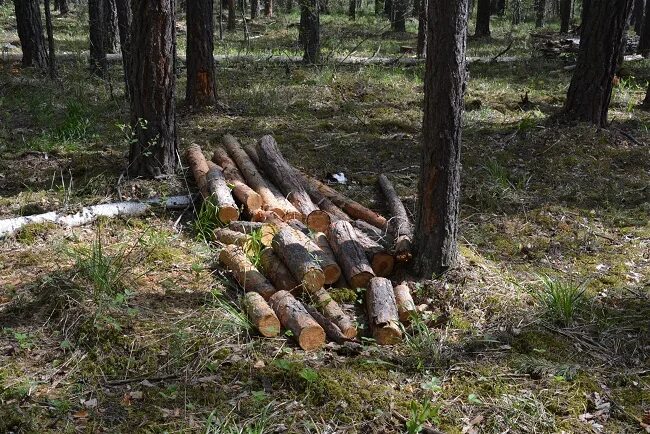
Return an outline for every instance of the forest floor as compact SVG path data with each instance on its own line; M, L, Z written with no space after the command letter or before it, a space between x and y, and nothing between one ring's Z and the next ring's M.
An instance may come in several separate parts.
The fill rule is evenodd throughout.
M460 268L418 286L417 304L428 304L427 313L407 330L404 344L379 348L366 339L361 354L347 355L334 346L309 355L286 339L262 339L254 334L239 311L236 289L215 266L214 250L199 238L192 213L164 213L126 220L108 220L74 230L35 224L0 242L0 432L33 432L394 433L406 431L398 412L415 425L422 419L448 433L638 432L650 421L650 114L638 108L650 75L648 60L626 64L613 94L609 129L557 124L551 116L560 110L570 78L571 55L548 59L535 50L526 25L512 33L507 22L496 19L493 40L469 40L469 55L494 56L514 37L512 63L471 65L464 127ZM232 63L218 66L218 90L224 109L196 112L183 104L184 74L178 80L180 151L194 141L209 150L227 132L247 143L272 132L290 161L316 176L343 171L351 181L340 189L365 204L386 212L375 184L378 173L388 173L411 212L416 195L421 129L423 67L342 66L328 61L319 67ZM11 62L0 62L0 218L125 199L189 193L192 185L185 169L173 178L156 181L122 180L130 137L119 65L112 66L110 83L89 76L84 62L62 62L57 83ZM344 55L363 40L358 53L400 56L400 45L414 45L414 21L406 35L385 34L384 21L365 14L355 23L336 15L323 18L325 51ZM252 23L251 51L295 53L295 15ZM62 51L84 51L87 43L84 14L74 11L68 18L55 17L56 40ZM9 5L0 7L0 44L18 44ZM576 302L543 302L550 289L561 287L577 289ZM246 50L240 32L215 45L218 55ZM338 293L339 300L354 304L357 293ZM102 265L109 269L110 283L97 278Z

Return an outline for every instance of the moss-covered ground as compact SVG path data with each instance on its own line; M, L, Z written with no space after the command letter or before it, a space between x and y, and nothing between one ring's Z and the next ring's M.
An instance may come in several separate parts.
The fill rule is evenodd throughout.
M333 346L307 355L286 338L262 339L251 330L239 310L237 290L214 264L214 250L196 237L193 212L153 214L130 220L104 220L94 225L68 230L48 225L30 226L0 243L0 432L237 432L404 433L405 422L421 416L445 433L638 432L650 421L650 130L650 115L638 108L650 75L649 61L625 63L612 98L610 129L556 123L551 116L561 109L570 78L571 55L550 59L537 52L529 23L512 30L506 19L495 19L493 40L469 40L470 56L493 56L515 39L508 63L471 63L464 126L460 267L442 276L418 284L415 301L426 306L424 316L407 329L404 344L384 349L365 339L362 352L351 354ZM180 150L194 141L209 149L227 132L247 142L272 132L290 161L317 176L343 171L351 181L342 191L381 212L386 210L375 184L377 173L388 173L411 212L414 208L419 164L423 67L345 66L326 61L322 66L223 63L218 69L219 110L194 111L183 104L185 78L182 70L178 81ZM83 62L62 62L56 83L16 63L0 62L0 217L4 218L124 199L186 193L194 187L185 170L164 181L125 180L119 176L126 165L129 135L119 65L112 65L110 82L90 77ZM410 21L407 35L386 34L385 21L366 12L355 24L337 13L323 18L325 54L355 54L400 56L400 45L414 45L416 21ZM296 13L248 23L255 38L246 44L241 26L216 44L215 53L296 53ZM585 290L570 321L561 322L540 297L542 276ZM55 17L56 41L62 51L81 52L87 48L85 12L75 9L68 17ZM0 6L0 43L18 44L10 5ZM183 16L179 16L179 50L184 47ZM354 304L355 294L340 292L340 299Z

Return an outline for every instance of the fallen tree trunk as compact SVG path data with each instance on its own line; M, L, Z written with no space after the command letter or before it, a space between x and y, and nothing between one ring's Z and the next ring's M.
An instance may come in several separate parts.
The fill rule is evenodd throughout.
M410 321L412 315L416 312L416 308L408 286L405 281L399 285L394 288L395 299L398 311L399 321L406 322Z
M196 144L191 144L186 151L185 155L189 166L198 189L204 199L208 199L209 193L207 187L207 181L206 179L209 169L207 161L203 154L200 146Z
M280 331L280 322L273 310L264 299L261 295L255 292L249 292L244 295L243 304L245 310L251 323L264 337L274 337L279 335Z
M206 176L206 185L209 195L209 199L217 206L217 215L220 221L225 224L235 221L239 218L239 210L232 195L231 191L227 184L221 168L211 161L208 161L209 170Z
M273 239L273 249L285 264L295 278L303 285L304 289L310 292L314 292L321 288L325 281L325 275L316 256L312 253L319 248L304 234L288 225L283 225Z
M277 291L260 272L255 267L240 248L234 245L226 245L221 251L219 257L219 261L231 271L236 280L245 291L250 292L258 292L266 301Z
M325 284L329 285L334 283L341 277L341 269L338 264L325 234L321 232L311 232L310 229L301 222L297 220L291 220L286 223L311 239L313 243L308 244L304 247L308 248L309 253L315 257L323 270L325 277Z
M313 303L318 311L322 313L325 317L334 322L346 338L352 339L357 336L357 329L354 323L344 312L338 303L334 300L332 298L328 291L324 289L321 289L312 296Z
M343 209L348 215L354 219L361 219L381 229L386 228L386 219L377 213L367 208L355 201L345 196L329 186L314 178L306 175L306 179L309 183L310 187L318 191L324 196L333 202L337 206Z
M370 285L366 292L366 307L368 315L368 321L374 338L379 345L392 345L400 342L402 338L402 333L399 324L399 317L392 284L388 279L377 277L370 280Z
M352 288L366 288L370 280L374 277L374 273L366 257L365 252L359 242L356 233L350 223L341 220L336 222L331 225L329 233L329 238L332 249L342 267L343 273L346 279L350 284Z
M251 235L255 232L259 233L261 244L266 247L271 247L273 237L277 231L275 227L271 224L251 221L234 221L229 224L228 228L234 231L249 235Z
M312 201L308 193L303 186L303 182L300 176L296 175L296 170L289 164L280 151L274 138L269 135L265 135L260 140L257 145L258 156L261 166L275 184L279 187L289 200L305 217L305 221L309 227L317 231L322 232L327 230L331 222L330 216L326 212L319 209Z
M273 284L277 290L281 290L289 292L295 295L299 295L302 291L302 286L293 276L287 267L275 253L272 248L264 248L260 254L260 267L265 275Z
M250 214L262 208L263 204L262 197L250 187L246 183L242 175L234 162L228 155L226 151L221 147L217 147L213 154L212 161L216 164L222 167L224 176L227 182L233 186L233 194L238 201L244 205L246 209Z
M143 215L157 207L172 210L184 209L192 205L194 199L190 196L177 196L164 199L152 199L142 202L121 202L96 205L82 208L79 212L72 214L66 214L62 211L55 211L42 214L0 220L0 238L14 234L26 225L35 224L51 223L67 227L76 227L91 223L101 217L107 218L124 217L137 217Z
M225 245L233 245L237 246L243 250L247 255L251 255L254 251L253 242L249 236L239 232L224 228L220 228L213 231L214 240L219 242Z
M379 277L389 277L394 268L395 260L393 255L387 251L385 247L376 242L362 231L357 230L356 233L358 242L363 249L375 275Z
M392 184L385 175L379 175L379 184L388 201L389 208L392 215L387 227L394 240L394 249L397 260L401 262L405 262L411 259L411 249L414 232L413 226L409 220L407 212Z
M271 306L277 315L281 323L284 327L292 332L300 347L306 351L312 351L317 350L323 347L325 343L325 333L323 329L311 316L300 302L287 291L279 291L268 300Z
M243 175L248 185L262 197L264 204L264 209L275 212L281 218L285 218L286 214L296 213L294 208L293 210L284 203L271 191L268 184L239 143L233 136L225 135L223 138L223 143L230 156L235 162Z

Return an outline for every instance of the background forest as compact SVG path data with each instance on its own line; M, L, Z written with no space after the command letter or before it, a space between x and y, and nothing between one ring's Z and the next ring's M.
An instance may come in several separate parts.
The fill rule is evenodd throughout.
M397 346L377 346L360 325L361 346L328 344L321 351L305 353L286 337L262 339L241 310L241 289L219 265L210 238L212 216L199 206L123 219L99 219L91 225L67 228L47 223L27 225L0 241L0 432L411 433L641 432L650 426L650 130L650 113L642 106L650 78L649 60L637 54L645 4L636 0L625 42L627 57L615 74L607 125L559 121L576 64L582 2L513 0L490 4L489 35L477 20L475 0L468 25L468 78L464 99L458 266L437 277L415 281L411 289L418 310ZM188 70L186 4L175 5L176 134L180 157L193 142L210 153L228 133L248 145L271 133L289 162L321 180L343 171L348 182L334 187L372 210L390 214L376 182L382 172L393 182L411 217L415 218L421 158L425 63L417 56L421 5L395 0L389 5L406 10L403 30L382 13L382 2L329 0L320 12L320 54L310 59L299 39L300 9L289 0L277 0L270 17L249 2L214 3L215 100L203 108L186 100ZM55 78L51 78L46 64L23 67L14 3L0 0L0 218L5 219L106 203L193 194L198 191L185 159L172 173L149 178L124 175L135 142L148 130L132 123L116 21L102 31L108 56L88 65L93 2L61 1L49 5L56 58ZM359 306L360 293L353 290L334 290L331 296L349 310ZM561 33L561 3L571 5L567 33Z

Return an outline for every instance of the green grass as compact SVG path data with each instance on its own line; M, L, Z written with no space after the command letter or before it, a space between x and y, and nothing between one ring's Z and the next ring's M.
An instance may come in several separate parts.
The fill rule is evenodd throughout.
M542 288L533 293L533 295L552 320L564 326L570 325L587 302L585 283L579 284L565 281L542 274L539 278Z

